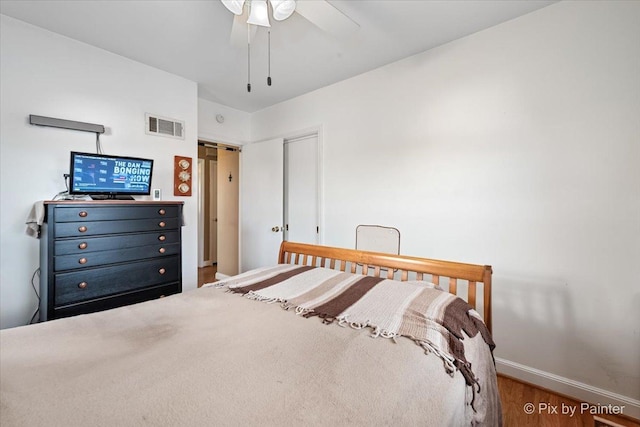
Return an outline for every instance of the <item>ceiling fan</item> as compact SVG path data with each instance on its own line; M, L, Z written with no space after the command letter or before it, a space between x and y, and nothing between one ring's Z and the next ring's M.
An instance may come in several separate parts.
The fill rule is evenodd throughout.
M231 44L236 47L247 46L248 59L247 64L247 91L251 93L251 41L256 32L258 27L268 27L268 48L269 52L267 85L272 86L271 71L271 38L269 16L269 4L273 19L280 21L287 19L296 12L323 30L337 37L343 37L357 30L360 26L325 0L302 1L288 0L242 0L221 0L222 4L235 15L231 33Z
M267 86L271 86L271 33L269 19L269 5L271 5L271 16L277 21L282 21L288 18L296 12L321 29L337 37L344 37L356 31L360 26L325 0L269 0L269 4L266 0L220 0L225 7L235 15L231 29L231 44L236 47L247 46L247 92L251 92L251 40L259 27L268 27L269 71L267 77Z
M346 15L325 0L221 0L224 6L235 15L231 32L231 44L236 47L246 46L248 38L251 39L257 30L258 26L270 27L269 18L269 8L273 19L280 22L290 17L294 12L300 15L324 31L338 38L343 38L358 30L359 25Z

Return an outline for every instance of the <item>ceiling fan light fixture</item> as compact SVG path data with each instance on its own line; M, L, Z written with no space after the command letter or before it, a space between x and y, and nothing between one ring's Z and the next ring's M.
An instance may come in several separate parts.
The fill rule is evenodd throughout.
M295 10L296 6L295 0L270 0L273 12L273 18L278 21L284 20L291 16Z
M245 0L221 0L221 1L226 8L230 11L236 15L242 15L243 13L243 8Z
M268 16L268 8L266 0L251 0L250 5L251 6L249 18L247 21L248 24L257 25L266 27L270 27Z

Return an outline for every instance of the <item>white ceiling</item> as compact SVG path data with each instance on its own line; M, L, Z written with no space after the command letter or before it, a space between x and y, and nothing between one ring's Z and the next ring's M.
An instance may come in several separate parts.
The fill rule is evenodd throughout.
M281 23L271 20L271 71L273 86L267 87L267 32L263 27L259 29L252 43L251 73L252 93L247 93L247 49L232 47L229 38L234 15L217 0L183 1L122 0L18 1L1 0L0 8L1 13L197 82L199 97L248 112L255 111L443 44L549 5L556 0L333 0L329 2L359 25L359 29L347 37L338 38L323 31L297 13Z

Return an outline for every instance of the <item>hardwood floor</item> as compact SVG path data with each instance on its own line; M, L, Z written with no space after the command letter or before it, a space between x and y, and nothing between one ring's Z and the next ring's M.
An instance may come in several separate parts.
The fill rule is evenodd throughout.
M217 265L214 265L205 267L201 268L198 268L198 287L200 287L204 284L214 282L216 281L215 276L217 269Z
M566 427L581 426L600 427L617 426L632 427L640 427L640 423L628 417L602 414L596 415L596 419L590 413L592 406L581 411L581 402L569 398L502 375L498 375L498 384L502 402L504 427L511 427ZM598 423L597 418L610 422L608 424ZM595 405L597 412L605 411L602 407L598 411ZM534 411L529 415L524 411Z

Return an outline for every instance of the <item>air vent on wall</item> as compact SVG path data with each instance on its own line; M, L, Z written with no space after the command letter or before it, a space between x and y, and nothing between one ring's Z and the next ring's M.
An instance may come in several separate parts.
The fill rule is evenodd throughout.
M146 113L146 133L151 135L162 136L184 139L184 122L179 120L163 117L156 115Z

